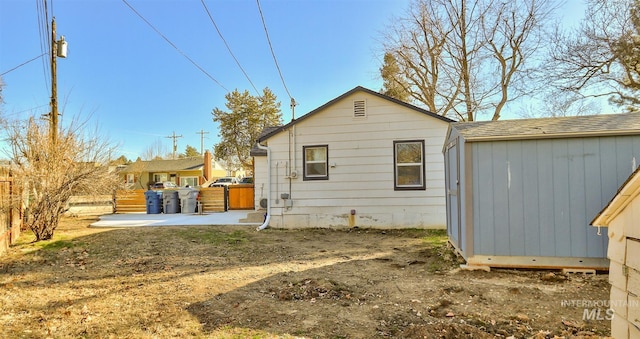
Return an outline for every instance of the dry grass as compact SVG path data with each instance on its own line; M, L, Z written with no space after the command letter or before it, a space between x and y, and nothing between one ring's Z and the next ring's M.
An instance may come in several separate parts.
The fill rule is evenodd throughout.
M550 335L579 334L593 336L609 333L608 322L582 322L582 309L561 308L560 299L582 299L587 295L601 301L609 296L606 276L591 278L570 278L554 282L543 281L539 272L449 272L457 265L456 257L446 248L444 233L419 230L386 231L366 230L267 230L257 233L251 227L231 226L148 227L115 229L89 228L92 219L64 219L53 240L33 244L27 232L0 262L0 325L3 338L293 338L369 338L373 337L420 338L424 335L449 338L472 335L479 338L501 335L532 336L541 331Z

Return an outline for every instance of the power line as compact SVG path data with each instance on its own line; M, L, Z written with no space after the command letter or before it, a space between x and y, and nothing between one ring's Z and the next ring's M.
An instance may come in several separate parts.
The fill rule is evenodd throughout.
M227 92L229 92L221 83L214 78L205 70L183 52L164 35L145 18L133 7L125 0L122 0L129 8L158 34L184 57L192 63L196 67Z
M33 61L49 53L44 53L31 59L27 61L0 74L0 76L2 76L11 72Z
M251 85L258 95L259 96L261 95L260 94L256 87L251 80L248 75L245 71L236 57L231 50L231 49L227 42L223 36L211 14L204 0L201 0L201 2L212 23L221 39L224 43L231 56L232 56L236 63L243 73Z
M280 68L277 59L273 50L272 44L270 40L267 28L262 10L260 5L260 1L256 0L258 8L261 18L266 36L267 40L269 46L277 69L282 82L286 92L291 100L292 106L295 106L295 101L291 95L286 85Z
M41 51L43 55L49 53L50 45L50 37L49 30L48 13L47 4L46 0L36 0L37 15L39 32L40 40L40 45ZM45 82L45 86L49 92L49 70L50 72L48 61L42 58L43 73Z
M13 116L17 116L21 114L22 113L35 110L36 109L50 106L50 102L46 104L42 105L19 111L15 112L7 113L6 114L8 117Z

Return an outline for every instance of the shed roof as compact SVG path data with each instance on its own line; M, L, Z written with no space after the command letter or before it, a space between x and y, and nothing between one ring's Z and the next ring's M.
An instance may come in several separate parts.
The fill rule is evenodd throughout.
M267 133L263 133L258 139L258 142L261 142L299 122L304 120L314 115L346 97L358 92L364 92L409 108L432 117L449 123L455 121L424 109L399 100L391 97L371 90L361 86L357 86L351 90L335 98L321 106L302 116L284 125L271 130Z
M493 140L555 138L636 134L640 134L640 112L633 113L592 115L584 116L558 117L545 118L466 122L456 122L451 124L451 128L455 130L468 141L485 141Z

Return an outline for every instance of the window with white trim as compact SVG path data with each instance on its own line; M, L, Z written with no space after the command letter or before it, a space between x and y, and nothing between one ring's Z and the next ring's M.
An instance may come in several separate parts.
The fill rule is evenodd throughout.
M304 153L303 161L304 171L303 180L328 180L328 145L316 145L314 146L303 146L303 155Z
M198 177L196 176L193 176L189 177L180 177L180 186L185 187L188 185L191 187L195 187L198 186Z
M409 140L407 141L394 141L394 185L395 190L423 190L426 188L425 183L425 171L424 140Z

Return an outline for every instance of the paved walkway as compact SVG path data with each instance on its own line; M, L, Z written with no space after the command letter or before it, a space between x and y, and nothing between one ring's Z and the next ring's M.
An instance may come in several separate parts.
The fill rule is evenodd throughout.
M174 226L197 225L240 225L255 226L262 223L252 223L240 222L240 219L246 218L248 213L254 211L229 211L225 212L198 214L154 214L138 213L116 214L108 214L100 216L100 220L90 225L93 227L127 227L150 226Z

